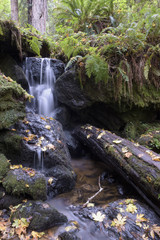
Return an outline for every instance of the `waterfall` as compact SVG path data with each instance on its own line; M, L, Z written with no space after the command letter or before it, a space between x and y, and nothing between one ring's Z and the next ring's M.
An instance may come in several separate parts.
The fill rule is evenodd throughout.
M56 79L54 72L51 66L51 59L47 58L38 58L34 58L34 62L35 60L36 59L38 65L34 64L33 63L33 59L31 58L26 58L25 65L25 71L29 86L29 93L35 97L29 105L30 108L35 112L41 115L48 116L52 116L55 108L56 103L56 99L54 95L54 86ZM33 71L36 71L36 66L39 66L39 73L34 74L36 73Z

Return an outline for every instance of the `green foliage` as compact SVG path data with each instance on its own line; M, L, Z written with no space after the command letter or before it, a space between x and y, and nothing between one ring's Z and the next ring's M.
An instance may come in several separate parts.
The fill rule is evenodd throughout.
M86 69L86 73L89 78L91 78L93 76L95 80L95 83L97 83L101 81L105 83L107 83L109 76L108 69L108 65L106 61L101 57L98 55L94 55L96 54L87 56L86 61L86 66L85 64Z
M42 41L39 40L36 36L32 36L30 40L29 38L28 41L30 45L30 46L34 53L35 52L39 57L40 55L40 50L42 45Z
M54 13L57 19L57 24L61 23L64 25L62 26L67 25L71 26L74 30L80 30L85 31L89 33L93 33L93 30L99 31L98 27L97 22L103 22L104 20L105 19L109 17L113 10L113 1L111 0L98 0L100 1L92 0L60 0L56 6L54 10Z

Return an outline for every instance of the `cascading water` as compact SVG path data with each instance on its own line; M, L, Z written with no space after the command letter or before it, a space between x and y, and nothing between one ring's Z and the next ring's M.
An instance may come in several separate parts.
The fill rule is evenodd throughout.
M56 104L56 98L54 94L54 86L56 79L53 69L51 66L51 59L47 58L26 58L25 64L24 68L29 87L29 93L34 97L28 107L38 114L47 117L52 117L54 113L53 114ZM40 169L43 170L44 166L44 157L41 148L37 148L35 151L34 161L34 165L36 169Z
M26 76L28 81L29 87L29 93L34 96L34 98L31 103L30 106L34 111L35 112L41 115L48 116L52 116L55 108L56 103L56 99L54 95L54 86L56 78L53 70L51 66L51 59L47 58L37 58L37 61L40 61L40 73L39 78L35 78L33 75L32 63L31 58L26 58L25 67Z

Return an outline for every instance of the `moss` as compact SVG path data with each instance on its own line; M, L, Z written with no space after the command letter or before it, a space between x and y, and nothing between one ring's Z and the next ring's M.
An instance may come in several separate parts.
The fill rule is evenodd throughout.
M25 116L25 102L28 95L22 88L20 85L13 81L9 78L6 78L3 74L3 77L0 73L0 129L7 128L11 126L13 124L19 119L23 119Z
M0 180L2 180L9 170L10 164L6 157L2 154L0 154Z
M8 172L7 176L4 179L2 183L4 188L5 188L8 193L18 196L29 196L33 198L35 200L39 199L46 200L46 183L45 179L42 174L35 173L35 176L32 177L26 173L23 169L16 169Z

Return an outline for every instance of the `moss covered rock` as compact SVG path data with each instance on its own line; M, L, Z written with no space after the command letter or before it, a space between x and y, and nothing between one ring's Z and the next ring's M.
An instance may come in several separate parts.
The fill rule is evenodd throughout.
M29 229L37 231L42 231L58 225L61 225L67 222L68 221L66 216L61 213L59 213L56 209L52 207L47 203L39 202L34 202L30 201L24 204L21 204L11 216L11 222L15 221L13 220L15 219L28 218L32 217L29 225Z
M0 75L0 130L4 128L8 128L9 127L13 124L19 119L21 119L25 117L25 100L27 99L28 95L22 88L22 87L10 78L8 76L8 78L1 74Z
M2 154L0 154L0 180L2 180L9 170L10 164L6 157Z
M47 191L46 182L44 175L36 171L29 168L17 168L19 169L14 169L9 171L6 177L3 179L2 184L5 189L7 193L12 194L18 196L28 196L35 200L40 199L45 200L47 195Z

